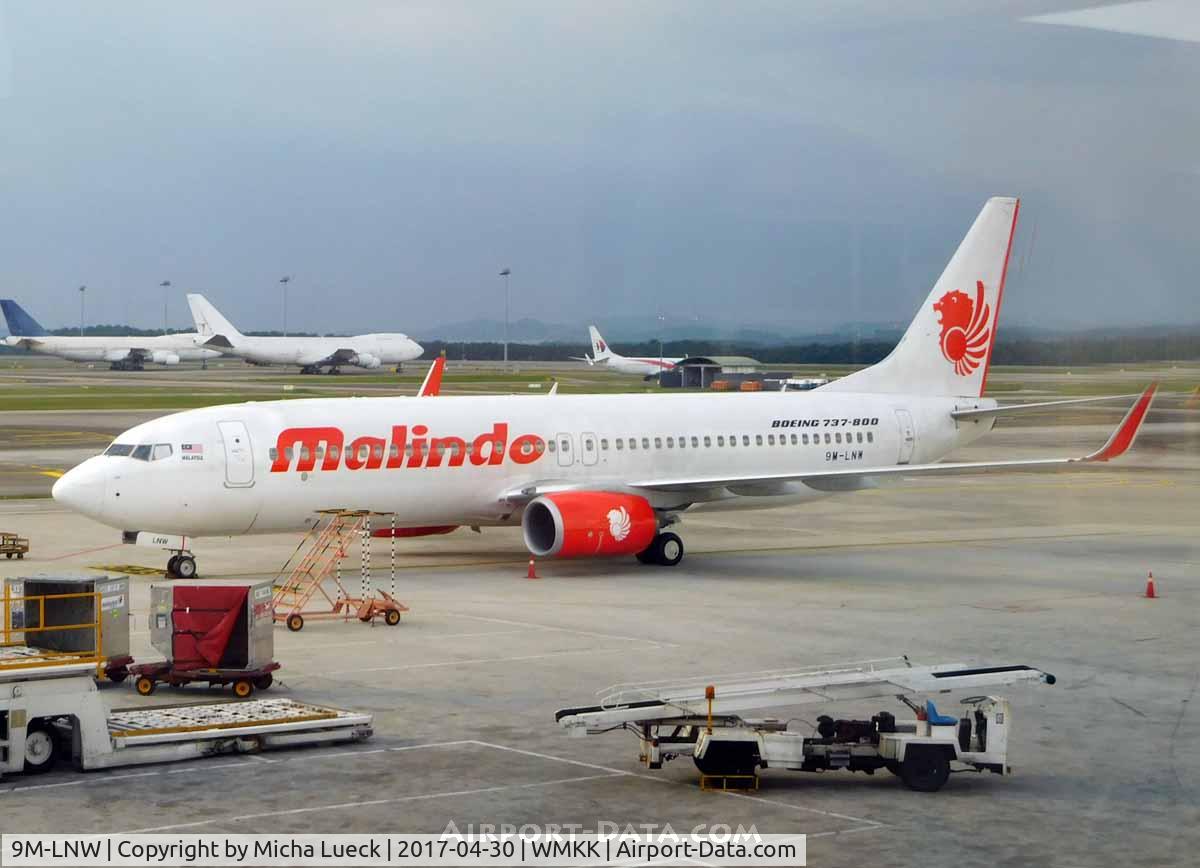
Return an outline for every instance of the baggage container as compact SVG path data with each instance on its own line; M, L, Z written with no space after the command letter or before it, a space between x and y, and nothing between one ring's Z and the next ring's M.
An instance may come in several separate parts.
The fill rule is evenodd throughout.
M274 661L274 641L271 581L239 585L217 584L192 585L172 584L151 586L150 634L152 643L177 673L193 669L262 670Z

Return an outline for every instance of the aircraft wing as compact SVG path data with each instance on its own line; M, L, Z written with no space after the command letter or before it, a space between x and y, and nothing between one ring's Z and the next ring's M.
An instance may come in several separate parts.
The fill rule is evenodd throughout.
M872 479L891 476L953 475L1015 470L1025 471L1058 470L1074 466L1086 466L1109 461L1119 457L1131 447L1143 423L1158 384L1152 384L1141 395L1102 447L1086 455L1073 457L989 462L943 462L928 464L857 467L840 470L826 470L796 474L764 474L741 476L708 476L648 478L625 483L629 488L679 492L694 489L710 489L720 487L767 485L790 482L811 483L813 488L834 490L855 488Z
M501 499L515 503L527 502L540 495L586 488L630 492L687 492L740 487L748 490L738 493L755 494L785 493L781 488L788 483L802 483L819 490L853 490L870 486L873 480L885 477L970 474L1010 471L1059 471L1070 468L1095 466L1120 457L1132 446L1153 400L1157 384L1152 384L1140 396L1102 447L1084 456L1041 459L986 462L949 462L863 467L784 474L765 474L734 476L651 477L629 481L584 484L564 481L545 480L505 492Z

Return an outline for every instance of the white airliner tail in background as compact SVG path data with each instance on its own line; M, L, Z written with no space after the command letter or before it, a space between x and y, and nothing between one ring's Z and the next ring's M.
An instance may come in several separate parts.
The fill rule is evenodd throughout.
M978 398L984 394L994 343L1008 263L1019 210L1018 199L997 197L988 200L897 346L882 362L822 387L822 391L971 397Z
M187 299L198 334L207 340L215 338L223 338L230 345L244 336L201 294L188 294Z
M601 361L609 358L612 354L602 336L594 324L589 327L592 350L592 357L593 361Z

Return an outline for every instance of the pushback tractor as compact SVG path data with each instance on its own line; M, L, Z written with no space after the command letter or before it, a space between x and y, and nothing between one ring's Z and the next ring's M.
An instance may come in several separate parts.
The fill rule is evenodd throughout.
M982 693L962 698L959 716L942 713L931 698L919 703L909 697L1024 683L1055 684L1055 676L1027 665L975 667L960 663L918 666L903 658L814 669L751 673L685 682L616 685L603 691L599 704L560 710L555 718L571 735L584 736L624 729L638 736L641 762L653 770L677 756L691 756L700 772L702 788L757 788L760 767L815 772L835 769L871 773L887 768L914 791L939 791L954 770L1011 774L1008 751L1013 718L1008 699ZM745 711L818 703L845 703L892 695L914 712L905 720L883 709L868 719L839 719L821 714L807 734L793 729L789 721L770 718L755 719L740 716Z

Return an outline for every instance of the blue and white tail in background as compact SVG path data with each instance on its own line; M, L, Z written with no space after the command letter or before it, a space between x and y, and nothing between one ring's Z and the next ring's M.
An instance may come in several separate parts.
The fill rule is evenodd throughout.
M879 363L822 387L824 391L875 393L895 393L955 397L981 397L984 391L994 346L1007 268L1019 211L1019 199L1001 197L989 199L895 349Z
M36 337L45 336L50 333L45 329L15 301L11 299L1 299L0 305L7 324L10 335L17 337Z
M592 349L592 361L600 361L608 358L613 355L605 340L594 325L589 326Z

